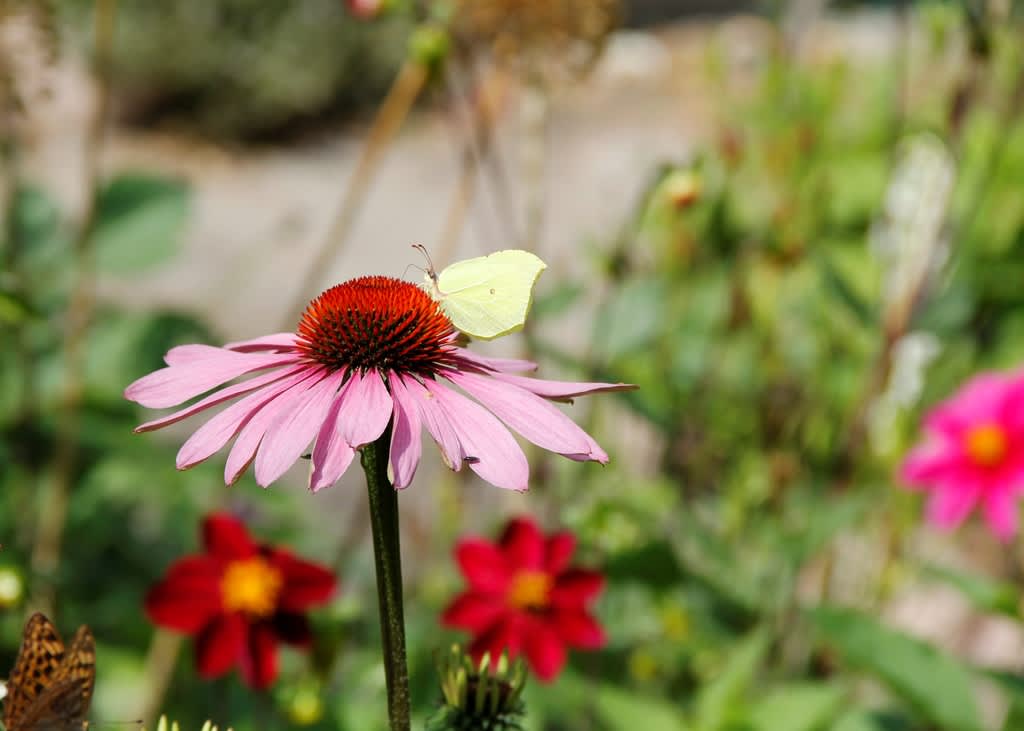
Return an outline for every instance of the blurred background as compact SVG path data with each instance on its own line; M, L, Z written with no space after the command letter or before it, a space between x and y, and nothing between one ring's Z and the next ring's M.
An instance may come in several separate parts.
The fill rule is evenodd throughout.
M609 583L597 610L610 640L602 651L576 654L556 683L527 687L527 730L851 731L1024 729L1023 565L1020 542L1002 544L976 520L949 534L925 525L921 496L900 487L895 468L920 435L920 416L980 370L1017 368L1024 357L1024 10L1016 0L882 2L655 0L476 0L440 2L313 0L0 0L0 152L3 157L0 312L0 674L13 664L27 610L44 607L66 636L86 622L98 638L98 688L91 719L98 728L164 711L195 729L207 718L236 729L384 729L384 684L363 477L354 469L332 489L311 497L300 466L267 491L247 476L225 488L221 455L187 472L174 471L174 453L199 420L156 434L131 434L149 416L122 398L125 385L159 367L169 346L192 342L222 343L294 328L305 302L330 285L368 273L418 280L423 262L409 244L424 243L436 267L503 248L529 248L547 261L526 333L475 348L540 361L540 377L635 382L639 391L581 401L568 411L612 456L608 467L572 463L534 449L530 493L509 495L445 467L428 448L415 484L401 495L413 703L420 728L440 699L431 653L461 636L439 630L438 613L462 586L451 548L462 535L493 536L508 516L524 514L577 535L579 561L604 572ZM314 617L318 637L313 654L284 653L280 678L267 693L248 691L235 674L207 683L195 674L190 648L155 633L140 607L146 591L176 558L197 550L200 517L217 508L243 515L254 534L338 569L341 593Z

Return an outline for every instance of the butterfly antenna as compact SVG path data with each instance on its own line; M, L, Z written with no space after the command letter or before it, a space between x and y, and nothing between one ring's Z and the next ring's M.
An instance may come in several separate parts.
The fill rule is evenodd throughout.
M438 277L430 256L425 246L419 243L415 243L410 246L419 251L424 257L427 263L427 269L425 273L436 283Z

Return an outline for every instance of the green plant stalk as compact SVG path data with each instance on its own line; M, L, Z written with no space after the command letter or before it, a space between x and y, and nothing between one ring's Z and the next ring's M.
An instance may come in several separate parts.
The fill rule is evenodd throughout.
M410 731L410 701L405 639L397 492L388 477L387 470L391 431L389 427L376 441L362 449L361 461L367 481L382 640L382 649L385 668L390 726L391 731Z

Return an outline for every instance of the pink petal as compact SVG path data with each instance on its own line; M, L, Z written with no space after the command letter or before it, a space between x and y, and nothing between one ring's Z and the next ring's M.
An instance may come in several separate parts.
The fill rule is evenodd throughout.
M338 426L342 437L350 447L359 448L376 440L383 433L391 419L393 407L392 399L379 374L375 369L362 374L354 370L340 395L340 409L338 417Z
M346 389L344 385L331 405L321 427L315 443L312 455L312 465L309 484L311 490L316 492L335 483L348 468L355 454L353 449L343 440L338 423L338 419Z
M248 340L229 343L223 346L227 349L240 352L254 352L270 350L281 350L294 348L297 344L297 336L291 332L283 332L264 336Z
M199 361L214 359L222 352L222 348L203 344L187 344L171 348L164 356L164 361L168 366L183 365L187 365Z
M630 384L621 384L552 381L512 375L504 373L495 373L494 378L513 384L544 398L559 400L566 400L578 396L602 392L611 392L635 390L637 386Z
M286 391L314 375L312 370L304 368L293 375L275 382L230 405L201 427L183 443L178 451L176 465L179 470L186 470L197 465L210 457L244 426L263 406Z
M454 350L459 359L469 364L486 370L510 373L535 371L538 365L530 360L510 359L484 356L462 348L458 348Z
M998 539L1005 543L1013 539L1017 531L1018 515L1018 507L1016 503L1016 497L1011 490L992 489L982 499L986 521Z
M955 480L955 476L965 470L966 466L959 450L938 441L930 441L911 450L904 459L899 469L900 480L912 486L928 486L939 480L949 481L951 477Z
M280 379L293 375L311 367L305 364L301 364L288 368L283 368L263 374L216 392L188 407L156 420L145 423L135 428L136 433L152 431L177 422L225 401L275 382Z
M276 422L301 403L307 391L322 380L324 369L316 368L306 379L286 391L264 406L252 416L242 428L228 456L225 467L225 482L230 485L236 482L252 461L260 444L266 433Z
M965 430L976 424L1000 421L1003 402L1009 386L1009 382L1006 376L1000 373L983 373L971 379L951 398L935 407L926 417L924 422L927 429L956 442L960 441Z
M311 367L303 366L300 370L265 387L231 405L216 415L200 427L183 445L178 452L176 465L179 470L187 469L207 459L219 450L263 407L281 394L296 386L312 376L315 372Z
M393 426L389 465L390 477L396 489L402 489L411 484L420 460L422 451L421 438L421 425L418 407L406 388L401 376L391 373L388 378L394 406Z
M255 462L255 476L258 484L265 487L280 478L299 458L319 431L343 378L343 372L335 372L327 376L307 390L300 399L268 429L259 447Z
M502 382L490 377L452 370L444 372L444 376L462 388L486 407L510 427L536 445L560 454L588 454L591 449L591 442L584 431L556 407L542 398L516 385Z
M928 504L928 516L930 521L942 529L949 530L956 528L962 523L974 508L982 494L981 484L976 481L968 484L945 484L935 489Z
M470 459L470 468L482 478L495 486L522 492L528 489L529 466L522 450L501 422L479 405L434 381L428 381L423 384L432 395L457 435L464 452Z
M439 448L446 465L452 470L457 471L461 470L462 465L467 456L464 452L455 430L448 420L443 410L439 408L433 394L429 391L415 378L403 378L410 399L416 404L423 423Z
M218 352L217 356L181 365L168 366L141 378L126 388L124 397L149 408L164 408L176 405L205 392L227 381L253 371L295 363L298 357L294 354L244 354L215 348Z

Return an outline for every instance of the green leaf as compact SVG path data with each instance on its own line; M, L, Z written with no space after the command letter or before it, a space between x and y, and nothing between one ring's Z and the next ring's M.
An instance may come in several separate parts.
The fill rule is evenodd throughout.
M595 321L593 340L596 355L608 361L612 361L648 346L661 334L666 325L665 310L666 293L664 283L653 278L643 278L630 281L615 292L602 308Z
M1015 619L1020 619L1019 592L1013 585L983 576L963 574L943 567L931 566L925 568L926 575L945 582L957 589L973 604L982 611L1005 615Z
M177 251L188 210L188 187L182 182L140 174L126 174L112 180L100 193L98 219L93 236L100 270L118 274L136 273L153 267L171 258Z
M696 700L696 726L701 731L716 731L726 728L736 709L752 682L759 666L767 651L769 644L768 636L763 630L759 629L746 636L731 653L723 669L713 681L702 688Z
M972 676L964 666L931 645L884 626L878 620L857 611L828 607L820 607L810 611L810 616L824 640L839 651L847 663L874 676L888 686L927 720L948 731L980 731L982 725L972 689Z
M752 707L749 719L750 731L777 731L784 728L788 731L816 731L823 728L836 717L840 710L845 694L842 688L835 686L809 682L791 684L771 690Z
M621 552L608 559L604 568L605 573L610 580L621 583L628 582L638 582L652 587L666 588L678 585L684 577L672 549L665 541L655 541L631 550Z
M840 719L831 726L830 731L910 731L916 727L907 719L901 716L882 712L857 709L844 714Z
M681 712L661 699L630 692L608 685L603 685L596 689L594 697L597 713L611 729L644 729L644 731L686 731Z

